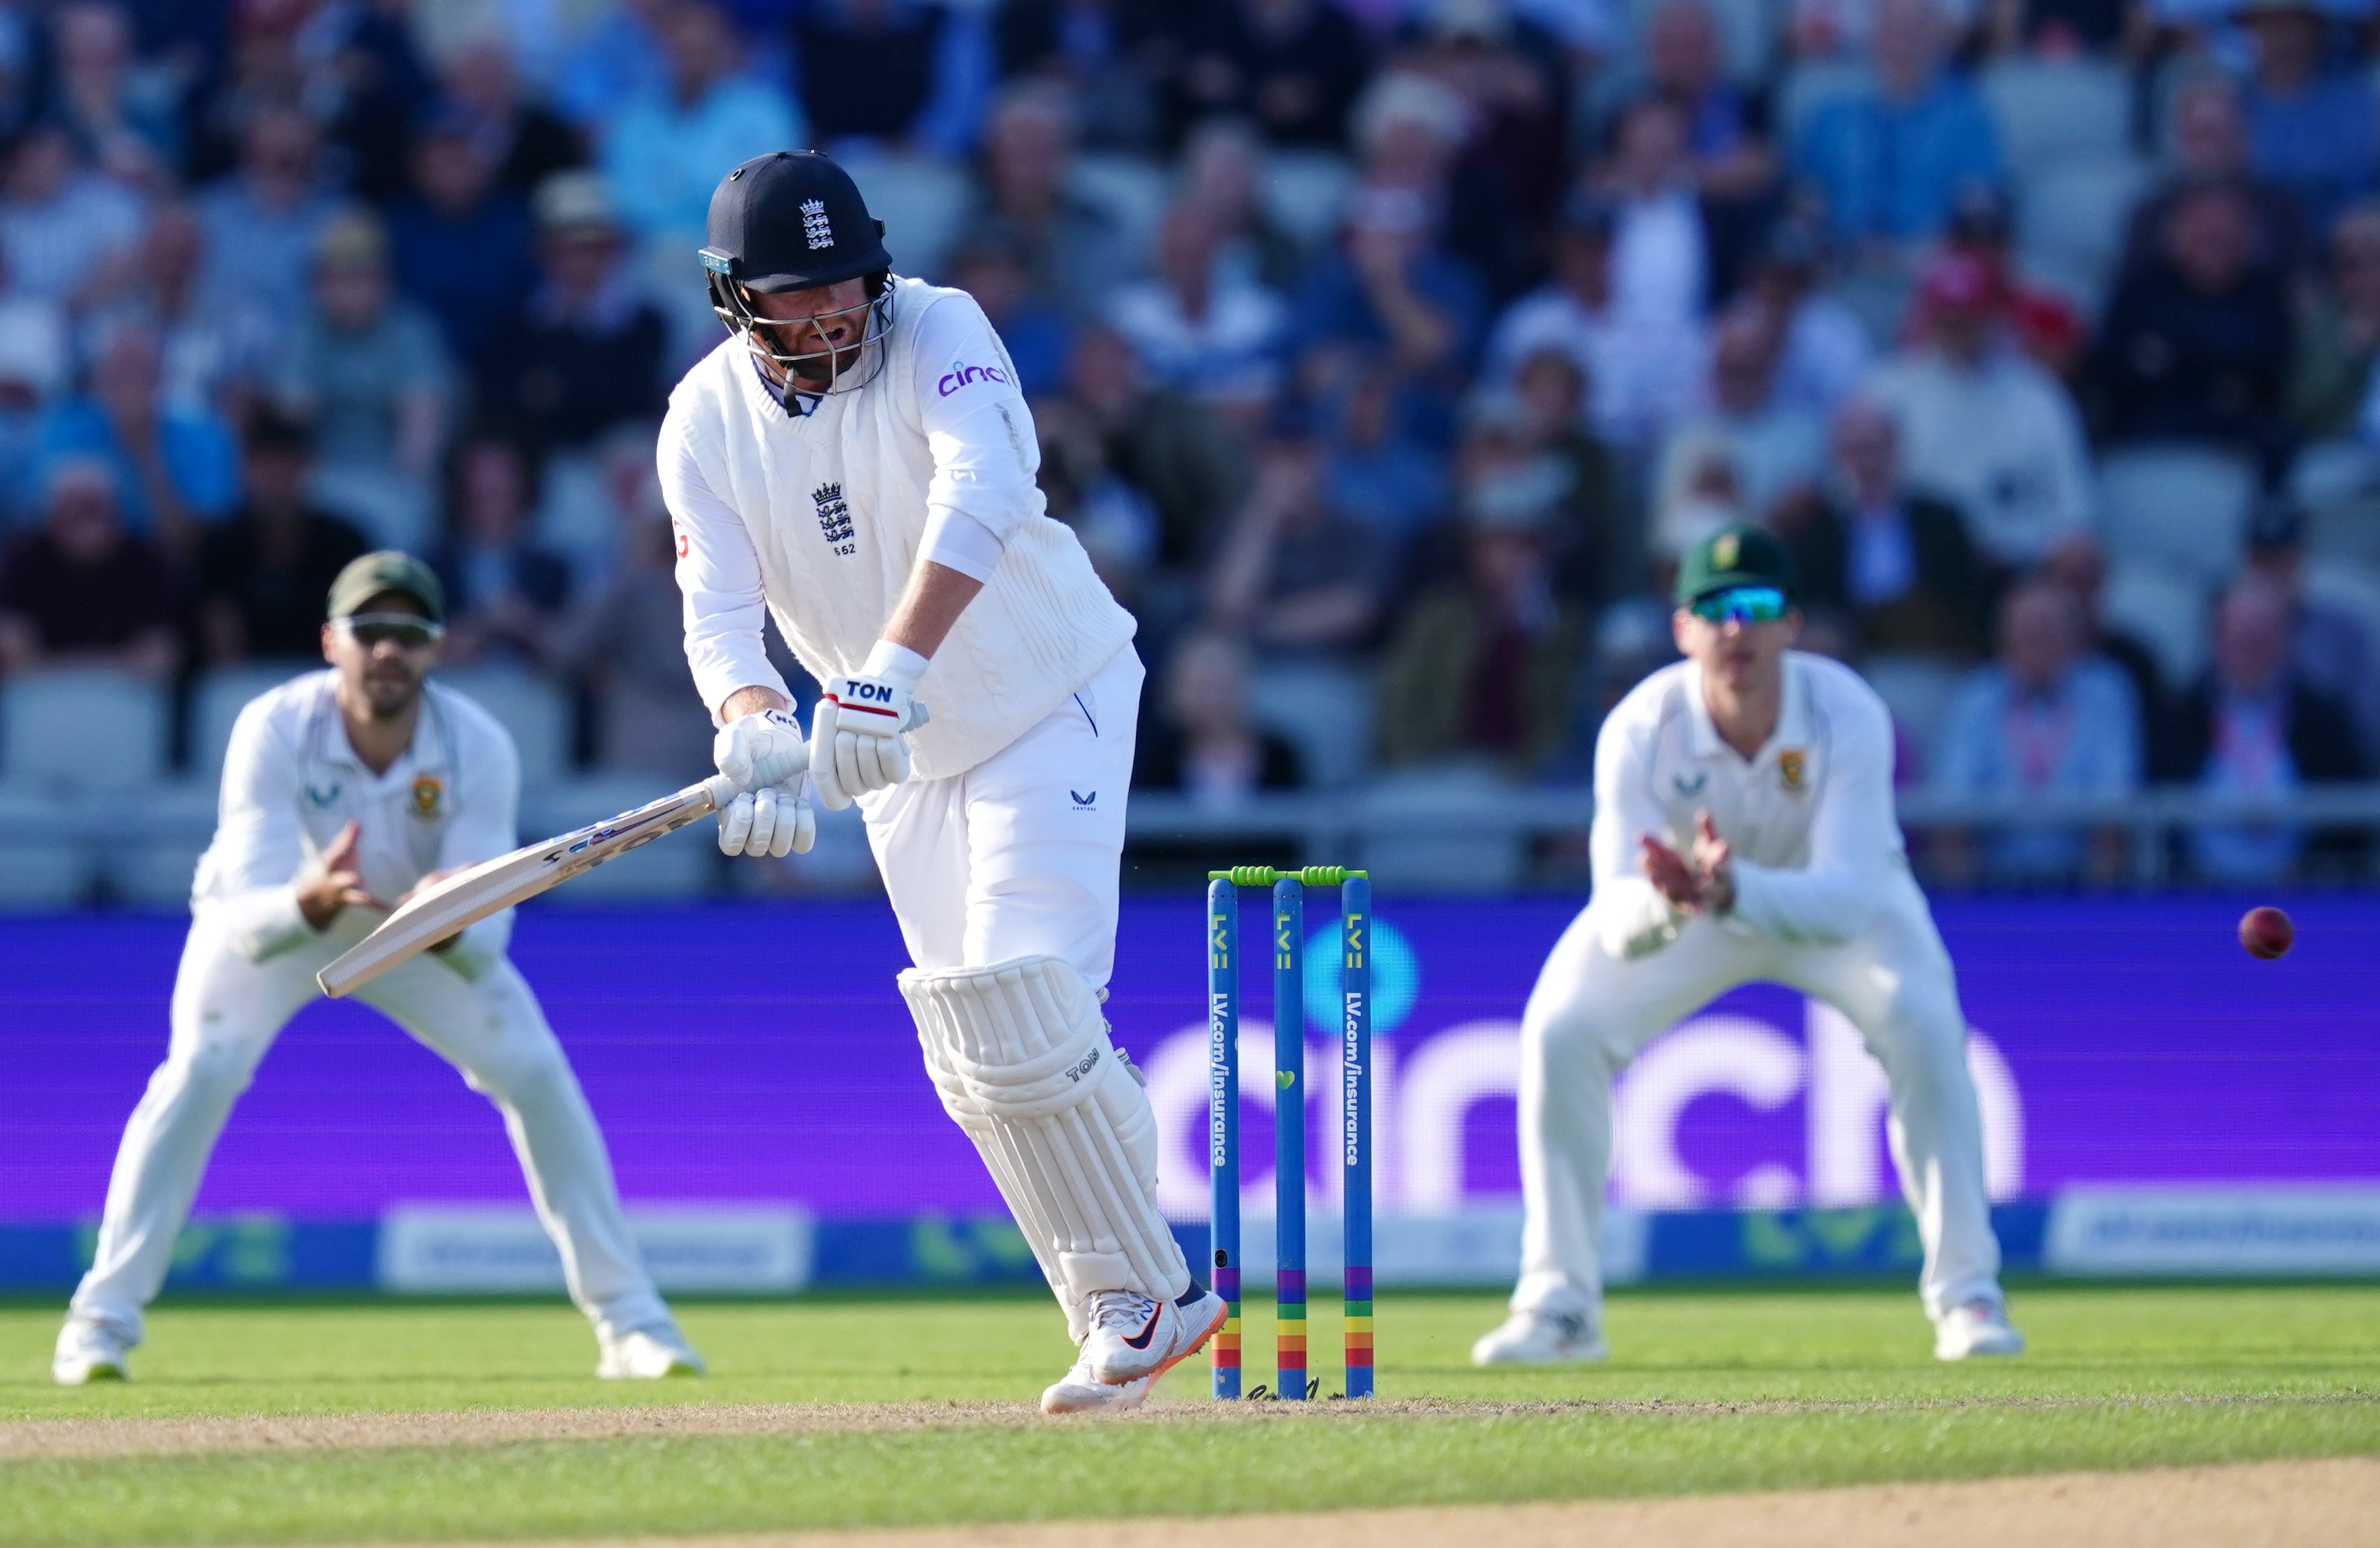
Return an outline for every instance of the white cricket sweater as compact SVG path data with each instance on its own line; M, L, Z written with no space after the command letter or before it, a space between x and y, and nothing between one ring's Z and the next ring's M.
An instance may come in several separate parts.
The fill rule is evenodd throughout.
M1889 710L1862 678L1838 662L1794 651L1786 654L1779 725L1754 758L1744 759L1718 736L1703 695L1699 667L1690 660L1664 667L1638 685L1608 716L1597 737L1590 850L1598 938L1614 957L1634 957L1665 947L1677 937L1684 918L1642 872L1638 840L1649 835L1684 854L1694 842L1695 813L1706 811L1732 852L1736 900L1722 927L1793 942L1838 944L1858 936L1907 864L1892 797L1893 745Z
M929 528L978 527L979 566L950 557L970 544L933 541L933 555L986 581L932 659L915 692L932 715L910 738L918 778L956 775L998 752L1056 708L1133 638L1135 621L1109 594L1071 529L1044 514L1036 433L1007 354L978 304L964 292L898 280L883 366L867 385L817 398L809 414L793 417L759 375L743 339L730 336L690 370L673 394L659 448L662 486L676 529L688 661L705 705L713 712L739 687L784 688L764 655L763 613L773 616L797 659L819 680L858 674L929 540Z
M253 962L266 959L315 936L296 903L296 879L322 856L349 820L359 824L356 867L367 890L393 904L428 874L489 860L517 846L518 758L509 733L477 703L433 679L428 683L412 742L385 770L374 774L353 750L335 697L335 673L323 669L300 676L252 700L238 715L225 756L216 834L196 870L193 912L224 918L236 948ZM469 979L505 951L513 918L509 908L469 927L442 958Z

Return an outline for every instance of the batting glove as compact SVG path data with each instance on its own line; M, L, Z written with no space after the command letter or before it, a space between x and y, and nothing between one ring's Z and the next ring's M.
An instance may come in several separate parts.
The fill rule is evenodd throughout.
M809 749L793 712L771 709L739 718L719 730L714 739L714 762L719 771L744 791L752 792L766 787L790 786L809 765Z
M719 842L722 854L780 859L790 853L808 853L814 844L816 826L815 811L810 798L811 780L804 774L789 785L743 791L719 811Z
M858 797L909 778L912 763L905 734L928 722L928 712L905 685L885 678L862 676L831 678L812 717L810 758L819 800L832 810L842 810Z

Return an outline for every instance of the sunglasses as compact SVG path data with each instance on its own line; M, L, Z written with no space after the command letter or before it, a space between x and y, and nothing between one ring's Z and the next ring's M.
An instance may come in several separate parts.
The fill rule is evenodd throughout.
M368 614L335 619L336 626L368 650L386 641L411 650L425 648L443 637L443 625L409 615L398 614Z
M1763 586L1738 586L1714 592L1696 599L1688 607L1694 616L1713 624L1774 622L1785 617L1791 604L1780 589Z

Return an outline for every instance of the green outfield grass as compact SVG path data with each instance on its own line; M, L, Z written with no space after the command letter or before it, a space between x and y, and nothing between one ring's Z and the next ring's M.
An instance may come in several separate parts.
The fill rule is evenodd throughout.
M257 1451L176 1457L0 1460L0 1542L30 1544L591 1535L1637 1494L2380 1452L2380 1289L2325 1287L2032 1288L2014 1303L2035 1350L2021 1361L1943 1368L1906 1291L1666 1292L1615 1296L1608 1320L1616 1359L1604 1367L1481 1373L1463 1362L1468 1341L1500 1314L1489 1297L1390 1297L1379 1307L1382 1396L1445 1400L1426 1412L1330 1403L1210 1423L1191 1403L1205 1392L1204 1368L1185 1366L1168 1380L1156 1422L1002 1422L954 1412L949 1424L340 1450ZM329 1414L626 1405L1030 1401L1070 1353L1046 1300L902 1299L688 1306L684 1323L716 1367L707 1381L625 1386L591 1381L592 1340L569 1310L546 1305L177 1305L158 1310L131 1385L60 1392L44 1377L55 1308L0 1307L0 1415L9 1420ZM1248 1333L1253 1367L1268 1360L1269 1327L1257 1316ZM1335 1348L1335 1321L1317 1316L1315 1348Z

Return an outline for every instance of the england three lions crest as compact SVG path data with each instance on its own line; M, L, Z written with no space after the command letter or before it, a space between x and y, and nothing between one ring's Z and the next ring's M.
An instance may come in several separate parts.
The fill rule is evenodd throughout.
M854 524L841 482L821 483L813 493L817 517L823 538L836 555L847 556L856 552Z

